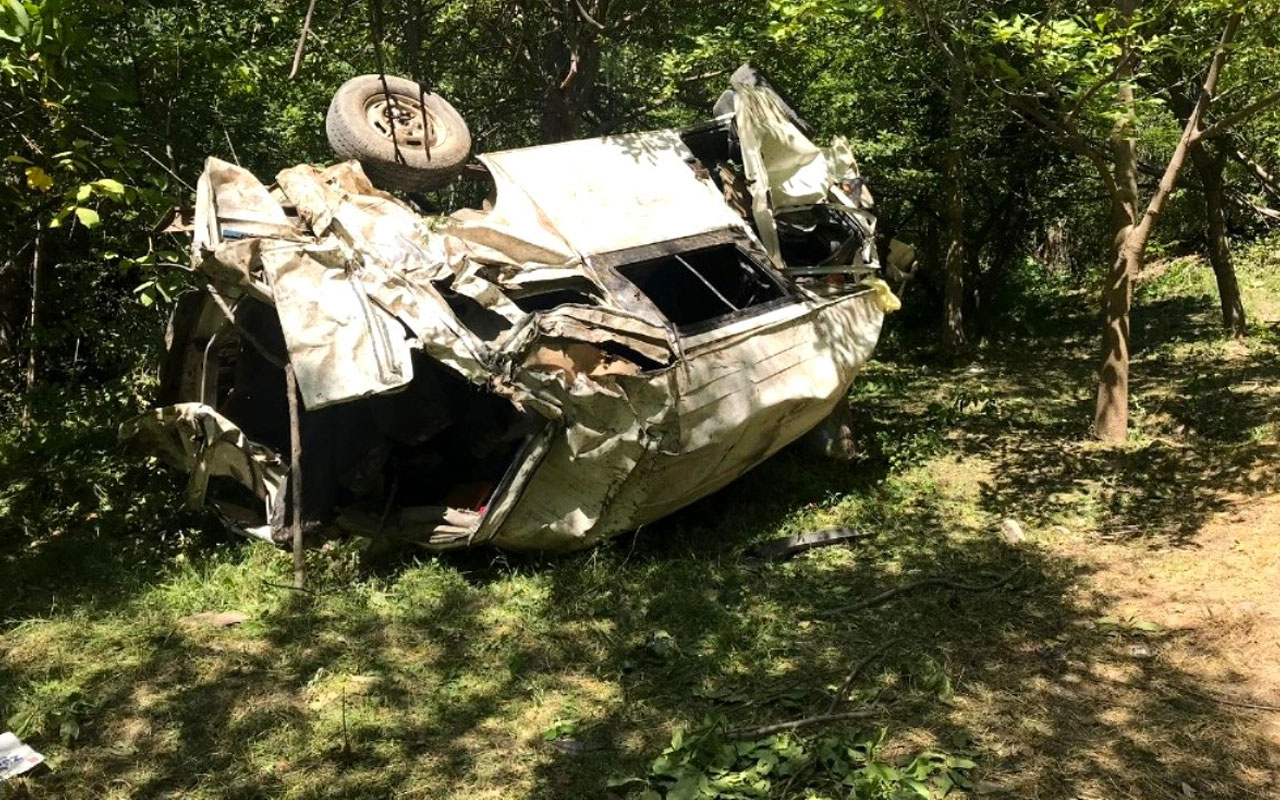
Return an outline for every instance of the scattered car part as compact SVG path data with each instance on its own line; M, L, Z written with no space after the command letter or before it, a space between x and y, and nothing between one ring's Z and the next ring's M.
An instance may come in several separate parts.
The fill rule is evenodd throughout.
M471 152L471 138L468 126L452 105L438 94L425 91L415 81L393 76L362 75L345 82L333 96L326 118L326 132L332 149L340 158L358 160L371 181L382 190L425 191L444 186L461 171Z
M843 528L837 528L804 533L767 541L753 547L750 552L753 556L769 560L783 560L813 549L873 538L875 533Z
M191 505L211 504L231 528L276 542L287 521L285 495L291 472L301 475L304 525L442 550L484 543L521 550L569 550L644 525L718 489L817 425L845 402L849 385L876 345L884 315L898 303L878 274L873 216L839 188L856 166L846 144L817 148L794 126L769 88L742 84L734 117L698 126L538 146L480 156L493 189L485 204L430 221L373 185L357 161L284 169L269 188L238 166L210 158L198 189L192 262L208 289L181 298L172 317L159 389L162 407L127 423L121 431L192 475L186 494ZM303 403L301 464L284 464L290 438L282 365L292 364Z

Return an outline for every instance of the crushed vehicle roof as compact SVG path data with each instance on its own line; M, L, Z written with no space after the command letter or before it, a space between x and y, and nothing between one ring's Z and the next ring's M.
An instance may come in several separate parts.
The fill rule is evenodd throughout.
M745 222L727 206L715 186L699 180L687 164L695 157L676 131L656 131L531 147L483 155L479 158L491 172L497 189L495 211L501 211L511 194L525 194L538 216L526 222L555 230L578 255L590 256L718 230L743 228Z
M292 363L305 410L302 427L303 519L313 526L444 549L483 543L519 549L573 549L650 522L723 486L820 422L838 405L875 345L884 314L898 303L877 273L873 220L847 144L818 149L785 117L770 91L738 84L735 116L687 131L660 131L512 150L481 156L496 189L484 206L430 219L371 184L357 162L285 168L269 188L238 166L210 158L198 186L192 266L208 285L180 300L170 325L158 409L127 423L121 431L191 474L187 501L211 505L233 529L279 543L286 518L289 440L281 366Z

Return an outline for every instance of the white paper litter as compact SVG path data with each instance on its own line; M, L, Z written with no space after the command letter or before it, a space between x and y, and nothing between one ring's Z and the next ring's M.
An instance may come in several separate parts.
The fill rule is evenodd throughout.
M0 780L7 780L18 776L30 770L44 761L44 757L29 746L24 744L11 732L0 733Z

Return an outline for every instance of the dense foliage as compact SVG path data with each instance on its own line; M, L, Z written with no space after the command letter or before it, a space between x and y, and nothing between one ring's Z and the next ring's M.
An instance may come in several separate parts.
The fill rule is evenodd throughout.
M327 160L322 118L330 92L346 77L378 68L414 76L452 99L468 118L480 150L694 120L704 115L735 64L748 58L764 68L822 134L848 133L879 197L884 230L919 244L923 270L912 301L922 318L944 306L943 343L960 354L991 330L1024 259L1087 286L1101 280L1114 234L1114 209L1098 197L1114 169L1105 150L1118 135L1134 141L1144 195L1173 147L1232 6L1217 0L1171 6L1074 2L1043 13L1036 4L966 0L645 3L610 0L559 2L376 0L366 4L318 4L297 79L286 78L307 2L293 1L100 2L5 0L0 5L0 146L7 158L0 180L0 378L7 408L45 388L112 380L150 361L167 305L183 285L181 241L155 232L171 210L189 204L193 180L207 155L236 160L263 176L297 162ZM1174 193L1151 245L1157 254L1216 250L1212 236L1254 237L1275 218L1258 213L1274 199L1280 116L1272 105L1198 149L1196 174ZM1241 111L1268 90L1277 65L1274 3L1251 3L1235 39L1215 118ZM1238 333L1245 332L1243 314L1225 320Z

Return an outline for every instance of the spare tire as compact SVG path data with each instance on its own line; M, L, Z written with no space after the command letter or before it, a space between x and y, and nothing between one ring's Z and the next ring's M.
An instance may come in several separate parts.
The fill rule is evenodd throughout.
M421 91L417 82L387 75L385 89L379 75L362 75L345 82L333 96L326 118L326 131L331 148L341 159L358 159L372 183L385 190L424 191L440 187L454 178L466 163L471 149L471 136L466 123L451 104L435 93ZM403 163L396 159L397 148Z

